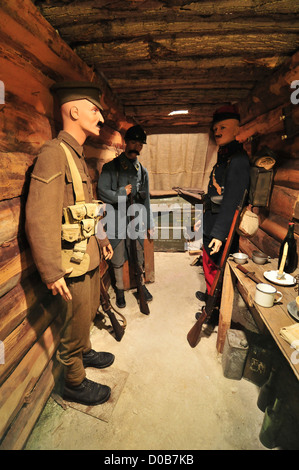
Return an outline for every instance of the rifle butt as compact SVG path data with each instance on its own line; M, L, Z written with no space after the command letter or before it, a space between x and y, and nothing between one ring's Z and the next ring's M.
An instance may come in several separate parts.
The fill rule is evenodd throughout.
M207 317L207 313L203 307L201 314L199 318L190 330L187 335L187 339L189 343L189 345L193 348L198 344L203 324Z
M119 324L113 312L109 309L107 309L106 312L108 316L114 331L115 337L115 338L118 342L121 341L125 331L125 328Z
M146 315L149 315L150 313L150 312L147 301L146 301L142 285L137 287L137 292L139 300L139 304L140 312Z

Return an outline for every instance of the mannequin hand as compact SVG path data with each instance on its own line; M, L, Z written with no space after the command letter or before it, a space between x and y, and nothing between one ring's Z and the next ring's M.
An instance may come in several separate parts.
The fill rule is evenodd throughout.
M66 284L64 277L63 277L52 283L47 284L47 288L52 291L52 294L55 295L60 294L65 301L68 301L72 299L71 293L70 292ZM69 274L73 269L71 268L66 271L66 274Z
M150 228L152 229L148 229L148 236L151 240L154 236L155 232L155 228Z
M105 260L109 259L109 261L112 257L113 255L113 249L111 245L111 244L108 245L103 247L103 255Z
M199 220L194 224L193 229L194 231L198 232L201 225L201 220Z
M222 245L222 241L215 238L213 238L208 246L210 247L208 248L212 248L210 252L210 255L212 255L218 252L219 252L220 249Z

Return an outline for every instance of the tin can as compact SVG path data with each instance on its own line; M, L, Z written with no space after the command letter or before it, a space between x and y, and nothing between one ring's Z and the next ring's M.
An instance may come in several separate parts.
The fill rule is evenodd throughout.
M229 329L227 333L222 356L222 364L224 376L230 379L239 380L242 378L249 347L245 333L241 330L237 330Z

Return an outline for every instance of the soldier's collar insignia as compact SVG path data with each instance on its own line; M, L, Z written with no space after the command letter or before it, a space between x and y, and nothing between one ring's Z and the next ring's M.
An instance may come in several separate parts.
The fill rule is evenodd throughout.
M128 165L128 161L127 163L126 158L122 158L121 156L120 161L120 163L122 167L124 170L128 170L129 166Z

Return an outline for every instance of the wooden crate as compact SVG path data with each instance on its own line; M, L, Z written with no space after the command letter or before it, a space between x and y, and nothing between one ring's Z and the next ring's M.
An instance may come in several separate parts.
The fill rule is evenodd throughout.
M189 230L194 221L195 213L195 207L180 196L172 196L174 197L151 198L151 205L155 221L156 231L154 242L154 251L159 251L182 252L186 250L187 235L186 228ZM185 216L184 213L184 207L185 209Z

